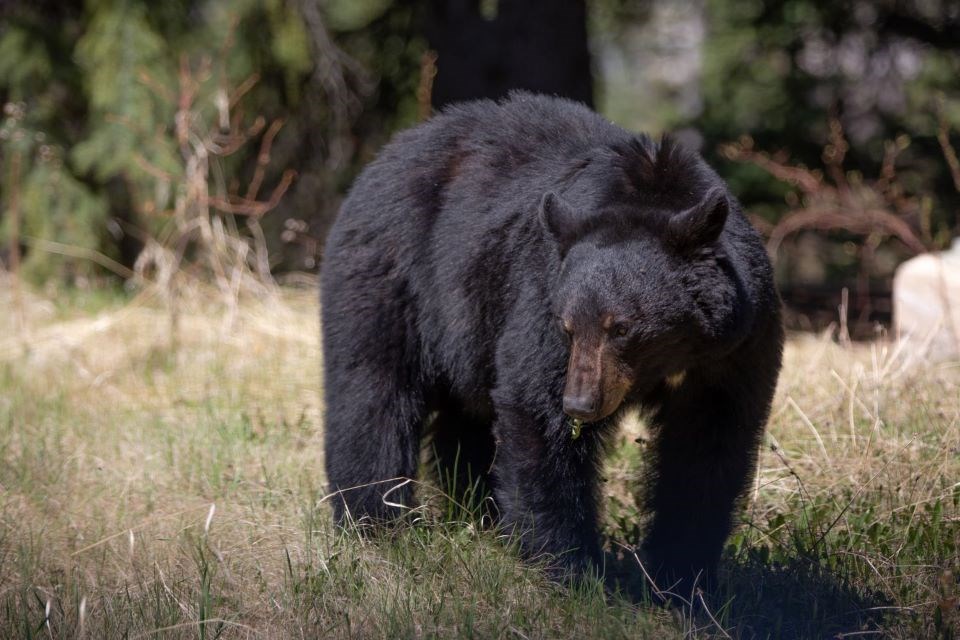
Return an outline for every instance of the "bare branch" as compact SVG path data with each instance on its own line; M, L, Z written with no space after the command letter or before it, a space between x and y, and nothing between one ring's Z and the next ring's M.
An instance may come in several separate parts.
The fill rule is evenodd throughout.
M291 185L297 174L295 170L285 170L280 182L276 187L267 201L258 201L250 199L243 199L231 201L216 197L207 199L207 204L225 213L257 217L261 217L278 205L280 200Z

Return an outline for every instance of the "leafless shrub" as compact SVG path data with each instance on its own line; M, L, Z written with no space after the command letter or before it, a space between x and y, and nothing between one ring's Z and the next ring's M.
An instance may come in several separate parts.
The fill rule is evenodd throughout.
M213 94L214 116L205 116L201 88L210 80L212 65L209 59L204 59L195 67L184 57L180 65L177 95L172 97L157 89L159 98L177 100L173 132L179 151L183 174L175 176L152 164L142 155L136 157L140 167L157 179L159 191L174 187L176 194L173 209L159 211L153 202L144 203L143 211L168 222L160 234L143 236L145 246L135 262L135 282L158 291L170 309L171 343L177 343L179 310L182 299L192 293L209 299L207 291L212 284L226 311L224 323L233 323L242 295L261 300L276 298L276 284L271 274L266 242L260 223L260 219L276 207L295 179L296 172L287 169L267 196L261 195L274 141L284 122L278 119L268 124L263 117L256 117L251 124L245 124L237 105L258 80L254 75L232 88L223 83ZM242 193L237 183L227 187L222 175L222 160L259 140L259 150L253 175Z
M844 160L849 147L838 119L831 119L829 123L829 140L822 153L825 170L813 169L790 163L787 154L783 152L772 154L755 150L753 139L745 135L739 141L721 146L721 153L730 160L753 164L777 179L795 187L798 191L787 195L791 210L774 225L758 224L768 237L768 249L775 257L785 237L803 230L843 231L864 237L864 268L872 268L872 252L884 239L895 238L911 253L921 253L934 247L930 229L930 205L919 196L907 193L897 179L895 164L897 157L909 145L910 139L904 135L886 143L884 156L879 175L873 179L864 179L861 175L844 170Z

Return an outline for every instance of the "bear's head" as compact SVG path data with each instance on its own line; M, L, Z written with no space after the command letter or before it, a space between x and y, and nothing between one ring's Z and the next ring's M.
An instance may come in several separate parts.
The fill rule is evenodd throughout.
M731 339L743 321L740 285L720 240L732 203L725 186L697 157L665 142L652 149L647 139L593 163L563 188L564 196L549 191L540 201L540 220L562 258L551 302L557 328L570 348L563 397L563 409L569 416L592 423L612 415L628 397L641 397L664 384L679 384L687 367Z

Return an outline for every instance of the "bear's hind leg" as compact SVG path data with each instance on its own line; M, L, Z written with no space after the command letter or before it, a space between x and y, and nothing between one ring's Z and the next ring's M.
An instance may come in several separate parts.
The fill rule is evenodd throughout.
M343 523L347 520L378 523L397 519L413 505L414 485L419 459L420 431L423 403L418 394L407 389L399 389L388 379L358 375L326 392L327 401L325 425L325 461L330 491L337 494L331 499L336 522ZM345 387L351 387L351 392L342 392Z
M399 301L399 293L386 286L392 281L351 283L349 290L327 273L333 282L324 292L323 309L325 432L325 463L335 520L340 523L351 520L359 523L392 521L401 516L413 506L414 486L419 461L421 428L425 414L424 385L419 367L419 347L412 337L411 322Z

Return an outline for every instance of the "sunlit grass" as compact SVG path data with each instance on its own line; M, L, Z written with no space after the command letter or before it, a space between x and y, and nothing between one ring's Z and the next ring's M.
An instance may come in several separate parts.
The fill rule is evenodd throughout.
M793 338L754 489L728 549L719 592L709 603L709 615L676 614L606 593L593 581L571 591L549 584L537 569L518 562L511 545L463 514L424 507L413 524L376 539L333 529L324 497L319 331L315 292L290 291L271 304L246 303L227 328L217 310L196 302L184 305L177 352L170 352L170 324L162 307L146 295L132 300L108 296L62 304L34 292L24 296L25 327L0 317L0 637L221 637L615 637L750 636L821 637L864 632L893 637L957 637L960 527L960 374L954 365L913 363L884 345L842 348L821 337ZM625 568L634 560L620 545L635 543L640 470L643 464L642 425L628 423L607 467L605 528ZM431 488L422 489L429 505L440 504Z

